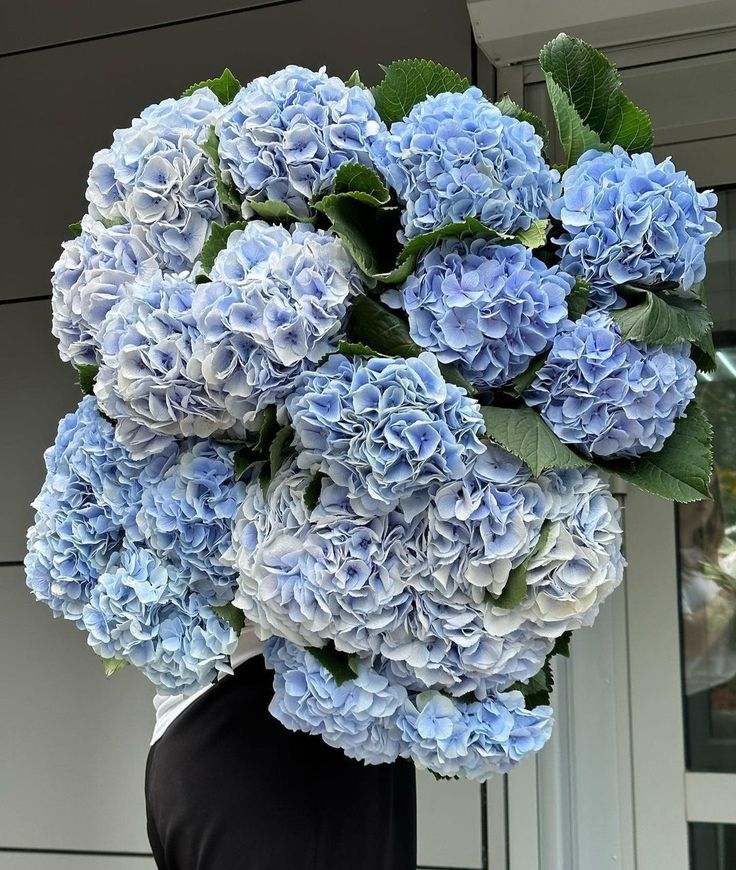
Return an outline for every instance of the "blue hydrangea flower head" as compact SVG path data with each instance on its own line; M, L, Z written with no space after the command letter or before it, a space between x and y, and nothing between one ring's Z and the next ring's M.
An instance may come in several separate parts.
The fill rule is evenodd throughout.
M459 700L435 691L416 693L407 689L389 673L379 659L354 659L359 676L338 686L333 676L306 650L279 638L271 638L266 644L264 654L267 665L275 671L273 700L269 711L288 728L322 736L327 743L368 764L388 763L402 756L442 776L463 776L482 781L497 773L506 773L527 755L541 749L550 737L553 723L551 707L542 706L527 710L521 692L492 694L480 701Z
M481 238L444 240L421 256L415 271L398 291L389 291L383 299L393 306L401 305L408 314L411 337L420 346L434 353L442 363L456 363L471 383L486 388L500 386L525 370L532 359L550 346L561 321L567 317L566 297L572 288L575 279L554 267L548 268L523 245L498 245Z
M401 737L397 722L399 713L407 697L406 691L401 685L392 685L387 678L371 667L369 660L362 659L357 662L358 676L338 686L330 673L307 650L278 638L273 638L266 643L264 654L267 665L275 671L273 699L269 708L270 713L290 730L318 734L330 745L343 750L347 755L369 764L390 763L401 753Z
M337 168L348 161L371 166L370 147L376 136L385 128L376 112L370 91L359 86L347 87L339 78L327 76L324 67L315 72L292 64L269 76L256 78L240 91L215 125L219 140L220 165L226 180L231 181L247 200L284 202L299 217L308 216L310 199L331 187Z
M333 355L316 371L302 374L296 382L294 391L285 402L294 426L301 467L319 469L348 491L353 509L368 516L388 512L400 505L408 520L425 509L437 487L448 480L459 479L474 456L484 451L479 439L484 427L478 404L461 389L443 381L435 356L425 352L412 359L376 358L364 359Z
M546 516L546 535L534 552L527 569L527 595L517 607L509 609L492 606L485 616L488 629L498 634L519 633L545 638L555 638L566 632L592 625L602 603L621 583L626 563L622 551L622 529L620 508L606 483L594 469L586 468L545 472L539 480L550 500Z
M552 215L560 220L565 231L557 241L561 248L561 268L569 273L589 280L593 287L592 299L603 307L616 304L615 286L631 281L649 284L677 282L679 295L692 295L705 274L705 249L707 242L722 230L715 219L716 195L710 191L700 193L685 172L677 170L669 157L658 164L650 153L629 155L618 145L610 152L586 151L562 178L562 195L551 207Z
M224 213L215 193L215 176L201 145L223 108L216 96L206 87L189 96L149 106L128 128L115 131L112 146L95 153L88 181L87 195L91 216L111 221L125 221L143 228L149 247L157 254L161 267L174 272L190 269L203 247L212 220L223 221Z
M64 417L60 422L55 443L45 454L47 473L42 489L34 503L35 521L28 534L28 550L25 560L27 583L37 600L45 602L55 614L78 622L91 591L112 554L122 543L125 526L131 525L141 501L140 466L114 441L114 428L98 414L93 397L85 397L75 412Z
M62 255L52 269L52 331L59 341L59 352L62 359L78 365L96 364L98 347L97 333L107 313L124 294L129 283L135 279L144 281L154 276L157 270L156 260L146 240L146 234L142 227L125 224L108 227L86 214L81 221L82 231L78 237L63 243Z
M237 636L230 625L216 615L203 599L189 590L187 571L169 561L164 561L147 549L126 544L115 552L92 590L82 613L84 626L89 633L88 642L102 658L127 660L137 667L163 692L186 693L214 680L218 674L231 672L229 659L237 644Z
M406 119L392 124L390 130L378 136L372 147L373 160L405 206L403 225L407 239L423 234L447 224L474 217L498 232L511 234L529 228L534 220L548 217L550 201L559 194L559 173L547 165L542 154L543 143L530 124L504 115L474 86L462 93L446 93L428 97L413 107Z
M174 437L204 437L230 428L235 422L225 409L221 398L205 386L197 360L193 356L193 346L198 336L191 308L195 284L191 277L158 275L150 281L130 283L126 296L107 314L99 333L102 364L95 383L95 393L105 413L117 421L116 437L137 459L166 448Z
M545 363L524 395L526 403L538 409L546 421L563 442L574 445L587 454L603 457L635 457L647 452L660 450L673 431L676 420L684 414L696 388L696 366L689 356L688 343L665 347L622 340L618 326L605 311L594 311L569 324L556 338Z
M539 751L551 736L553 715L551 707L541 706L527 710L521 692L511 692L492 695L483 700L467 703L430 691L409 697L399 718L399 727L411 758L417 765L444 776L459 776L482 781L497 773L507 773L528 754Z
M150 476L144 471L141 506L136 516L136 522L150 548L189 572L188 586L209 604L222 605L232 601L237 583L237 573L223 558L231 546L232 520L246 486L234 481L234 449L210 440L186 442L163 471Z
M361 290L360 274L337 236L299 224L290 230L255 220L230 235L226 248L219 253L210 274L212 281L198 286L192 302L193 317L201 337L194 350L206 387L222 396L226 408L234 418L249 419L268 405L283 402L299 372L314 368L327 352L336 349L351 298Z
M369 518L354 514L346 489L324 480L318 505L309 513L304 506L304 494L313 474L299 470L294 459L280 470L265 497L254 473L235 520L233 535L233 560L240 570L236 603L247 616L269 630L304 645L319 646L332 639L341 650L366 654L379 648L381 633L399 626L411 601L408 588L418 574L427 572L425 516L409 522L398 511Z

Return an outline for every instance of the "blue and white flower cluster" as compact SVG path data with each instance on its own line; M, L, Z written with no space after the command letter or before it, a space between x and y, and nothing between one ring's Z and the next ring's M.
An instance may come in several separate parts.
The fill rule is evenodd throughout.
M552 732L552 709L546 705L526 710L523 695L517 691L490 695L481 701L457 700L435 691L416 693L389 678L366 659L356 661L357 677L340 685L309 651L274 637L265 648L266 663L275 670L274 697L270 707L272 714L288 728L319 734L327 743L368 764L391 762L398 757L410 757L416 765L446 777L461 777L484 780L495 773L506 773L525 756L542 748Z
M112 146L95 154L88 181L87 196L92 216L102 220L127 222L142 229L149 246L156 254L163 268L175 272L191 268L197 258L206 239L212 220L222 220L224 213L216 193L215 174L201 146L210 126L214 125L223 108L210 88L203 88L177 100L169 99L149 107L128 128L115 131Z
M476 403L469 399L464 391L443 380L435 357L427 353L411 359L372 358L366 361L334 354L316 371L303 374L296 381L285 405L294 426L302 467L319 469L348 490L348 497L357 512L370 516L387 512L401 505L408 519L426 508L436 487L444 481L461 477L470 458L484 450L478 436L483 432L483 420Z
M36 598L79 627L111 670L130 661L163 692L192 692L230 672L239 609L261 639L274 677L273 715L289 729L307 731L368 764L405 758L440 775L484 779L543 747L553 727L546 685L551 657L564 648L570 632L589 625L624 575L620 508L595 464L622 459L634 470L691 418L696 383L692 344L708 323L700 302L706 242L718 233L713 193L699 193L686 174L645 154L587 152L559 178L533 125L505 114L457 76L459 92L428 94L396 121L391 89L370 89L294 65L239 88L230 73L148 108L94 157L87 188L88 209L52 271L53 330L62 359L76 365L86 397L60 424L28 539L27 583ZM630 340L618 310L645 296L659 305L675 305L690 331L669 330L670 344ZM540 439L570 445L575 467L551 468L534 453ZM436 81L455 81L439 66Z
M410 238L468 218L475 218L498 233L509 234L528 229L534 221L548 217L550 203L559 194L559 173L549 167L542 154L543 143L530 124L504 115L474 86L462 93L447 93L429 97L417 104L404 120L394 123L388 132L377 137L372 149L373 160L404 206L402 222L406 237Z
M525 395L528 405L539 408L543 417L562 441L576 446L589 455L604 457L632 457L661 449L696 392L696 367L689 355L690 347L685 343L664 347L622 340L618 326L605 311L595 311L566 326L554 340L550 353Z
M330 187L338 167L347 162L371 166L371 148L379 133L385 132L385 127L376 112L373 98L369 90L357 85L349 88L340 78L328 76L323 68L316 72L293 65L269 76L257 78L239 92L217 121L216 129L219 140L220 165L226 179L232 181L247 203L269 201L285 203L294 215L300 218L308 217L311 199Z
M211 442L181 443L152 462L137 461L117 442L113 426L99 415L94 399L86 396L76 412L62 419L54 446L46 454L47 477L35 503L36 519L29 533L26 561L27 582L35 597L88 632L89 643L104 659L118 659L135 664L163 691L191 691L229 670L229 657L238 641L233 629L211 609L232 600L238 578L222 557L230 545L231 521L244 488L233 477L231 448Z
M565 232L556 241L561 249L561 267L572 275L583 277L592 284L594 300L601 306L615 305L617 301L616 286L630 282L649 284L674 281L679 295L698 295L696 286L705 277L705 246L721 229L715 218L716 195L712 191L698 192L693 181L682 171L677 171L670 158L657 164L650 153L629 155L618 145L609 154L588 150L565 173L562 180L562 196L551 205L550 212L561 222Z
M414 272L400 288L400 295L392 291L383 296L387 303L404 309L408 315L411 337L419 346L434 353L442 363L456 363L470 382L481 388L492 388L502 385L527 369L533 358L548 349L567 312L566 298L574 286L574 278L555 267L548 268L523 245L498 245L481 238L444 240L421 257Z

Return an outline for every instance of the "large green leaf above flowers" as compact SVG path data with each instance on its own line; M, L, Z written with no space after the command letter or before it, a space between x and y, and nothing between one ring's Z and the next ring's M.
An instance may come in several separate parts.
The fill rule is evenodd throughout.
M378 302L366 296L358 296L354 301L348 328L348 335L351 341L351 353L361 355L364 351L355 349L361 347L378 355L408 358L416 357L425 350L412 340L406 323L397 315ZM439 363L440 371L445 381L465 389L470 396L475 395L475 389L454 365Z
M378 114L387 125L404 119L415 105L429 96L447 92L463 92L471 86L468 79L448 68L433 61L417 59L397 60L386 67L382 67L384 74L383 80L371 89Z
M668 438L660 451L647 453L632 462L623 460L596 463L604 470L617 475L641 489L677 502L684 503L711 498L709 486L713 465L712 442L712 428L705 414L694 401L687 406L686 415L677 421L673 434Z
M583 41L563 33L542 47L539 59L546 81L557 123L559 134L567 156L568 165L575 163L582 153L592 148L602 151L610 150L613 145L619 145L631 153L649 150L653 142L652 124L648 113L636 106L621 92L621 79L617 69L604 55Z
M612 311L611 316L618 325L623 339L627 340L664 345L678 344L683 341L694 342L700 341L709 333L712 326L711 314L699 299L660 294L652 290L625 285L618 290L629 302L629 307Z
M558 438L536 411L526 407L510 407L494 406L481 406L488 438L525 462L536 477L546 469L580 467L590 466L590 461L576 454Z

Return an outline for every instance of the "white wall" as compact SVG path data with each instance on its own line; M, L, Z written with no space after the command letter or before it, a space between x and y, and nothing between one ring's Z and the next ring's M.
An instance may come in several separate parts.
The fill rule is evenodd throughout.
M59 361L50 331L49 271L68 228L83 213L85 180L93 151L108 144L114 128L125 124L148 103L177 93L192 82L218 74L226 64L244 81L289 63L328 64L331 71L344 76L361 66L366 82L378 78L377 63L420 54L472 75L472 38L463 0L445 0L428 16L421 0L334 3L327 0L284 0L280 3L236 0L214 2L135 0L122 4L29 0L0 4L0 93L5 119L0 148L4 168L2 226L3 265L0 296L0 699L0 868L10 870L149 870L142 795L144 766L152 720L149 683L131 668L108 682L82 634L33 601L24 584L22 563L31 502L43 478L42 451L52 442L58 419L74 407L79 397L73 370ZM481 868L480 790L476 784L436 782L426 775L420 778L420 863L440 867Z

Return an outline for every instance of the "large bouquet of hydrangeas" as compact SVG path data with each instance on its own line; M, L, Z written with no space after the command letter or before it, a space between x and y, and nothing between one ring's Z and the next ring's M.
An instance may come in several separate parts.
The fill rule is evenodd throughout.
M562 34L540 55L569 167L549 166L547 130L507 97L495 104L459 75L428 61L396 61L375 88L293 66L241 87L230 72L147 109L94 157L87 190L88 209L53 269L53 330L63 359L76 365L85 398L59 425L29 538L27 583L37 598L84 630L109 673L132 662L163 692L190 692L226 673L245 619L256 625L275 681L271 713L289 728L309 731L369 764L406 757L442 776L485 778L540 748L551 734L552 656L567 653L571 631L592 624L601 603L623 578L621 518L606 477L613 473L646 490L683 502L708 496L710 426L695 404L696 370L714 367L710 319L702 300L705 245L718 231L713 193L699 193L688 175L652 157L650 119L620 92L618 76L602 54Z

